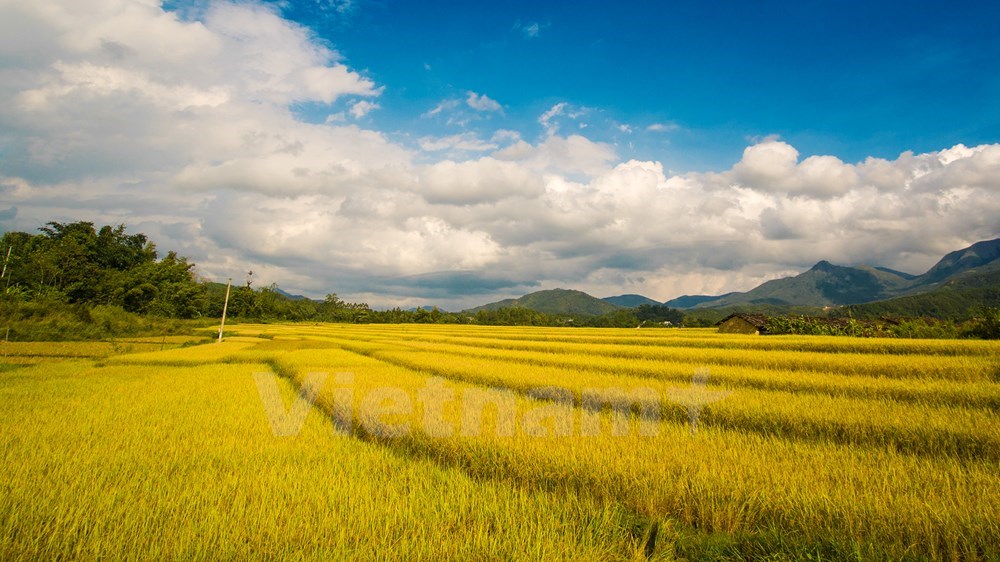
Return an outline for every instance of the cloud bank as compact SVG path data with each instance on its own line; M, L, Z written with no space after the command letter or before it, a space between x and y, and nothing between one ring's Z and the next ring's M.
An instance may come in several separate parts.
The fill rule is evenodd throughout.
M542 288L573 287L601 296L633 292L664 300L686 293L714 293L749 288L766 279L802 270L821 258L844 264L872 263L920 273L946 252L1000 234L1000 145L942 147L939 151L849 163L828 155L805 155L776 137L756 142L727 170L672 175L656 161L620 161L614 146L560 131L557 121L579 115L563 102L538 116L545 135L533 140L516 131L499 130L488 141L467 130L405 146L391 134L362 126L384 88L350 66L335 50L269 7L247 2L215 2L183 19L154 0L0 1L0 228L30 230L51 219L122 223L197 261L201 275L220 279L253 269L260 280L317 296L329 292L383 306L433 303L455 309ZM323 125L300 120L293 108L302 103L321 104L333 115L349 115L359 123L333 118ZM478 112L502 114L502 107L490 97L469 90L463 104Z

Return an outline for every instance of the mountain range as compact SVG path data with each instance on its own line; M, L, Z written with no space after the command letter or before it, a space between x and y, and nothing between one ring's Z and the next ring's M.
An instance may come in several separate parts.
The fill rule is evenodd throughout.
M941 301L947 301L949 310L958 310L964 307L988 304L996 305L995 295L1000 292L1000 239L979 242L946 255L924 274L914 275L879 266L839 266L823 260L799 275L768 281L747 292L735 292L722 295L686 295L664 302L667 307L689 310L766 307L834 307L900 301L905 308L923 314L941 307ZM622 308L661 304L655 300L641 295L629 294L599 299L577 290L554 289L532 293L516 299L508 299L474 308L470 312L508 307L523 307L549 314L600 315ZM870 307L891 312L892 306Z
M1000 268L1000 239L975 243L969 247L949 253L924 274L914 276L883 267L861 266L852 267L835 265L822 260L808 270L796 276L768 281L749 291L732 293L698 303L688 308L718 308L742 305L785 305L830 306L854 305L886 300L897 297L926 293L962 276L986 273Z

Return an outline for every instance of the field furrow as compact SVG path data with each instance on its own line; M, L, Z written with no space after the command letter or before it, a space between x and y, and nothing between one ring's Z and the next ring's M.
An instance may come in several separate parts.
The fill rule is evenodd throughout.
M428 336L413 335L406 337L388 338L362 333L338 333L334 337L386 343L396 339L403 342L423 341L432 344L458 345L478 349L525 351L558 355L591 356L615 360L630 359L684 362L694 362L704 365L714 365L795 371L826 372L870 377L901 378L920 378L966 382L1000 382L1000 361L991 356L970 356L896 355L799 351L770 351L717 348L689 348L685 347L566 343L542 341L492 340L484 338Z
M701 389L633 377L590 373L556 368L514 364L435 353L408 351L364 351L366 355L400 366L452 379L514 390L535 397L551 394L578 404L642 412L679 423L688 423L687 395L700 392L709 400L700 412L700 423L704 424L789 438L893 448L902 452L930 455L946 455L1000 461L1000 417L991 411L960 407L911 405L886 399L860 399L836 398L780 391L763 391L748 389L725 389L714 384ZM694 374L693 369L685 381L690 383Z

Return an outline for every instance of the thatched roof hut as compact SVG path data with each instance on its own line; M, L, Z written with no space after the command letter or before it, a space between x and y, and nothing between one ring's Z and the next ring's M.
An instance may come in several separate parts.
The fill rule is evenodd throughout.
M734 333L758 335L767 333L767 323L768 317L762 314L740 313L734 313L721 320L715 324L720 333Z

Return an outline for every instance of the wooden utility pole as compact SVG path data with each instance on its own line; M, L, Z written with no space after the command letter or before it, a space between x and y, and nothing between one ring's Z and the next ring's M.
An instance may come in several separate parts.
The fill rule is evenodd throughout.
M231 284L232 279L230 277L227 284L227 287L224 305L221 322L217 343L221 343L223 339L223 334L225 323Z
M9 260L12 250L13 246L11 245L8 249L4 262L2 272L0 272L0 280L2 280L6 275ZM7 284L9 287L9 279Z
M7 267L13 246L12 245L8 248L8 252L6 254L3 266L2 272L0 272L0 281L6 276ZM10 325L8 324L4 340L4 344L8 343L9 339ZM7 353L7 346L5 345L4 348L4 358L6 361ZM10 281L8 277L6 283L4 290L5 290L9 287Z

